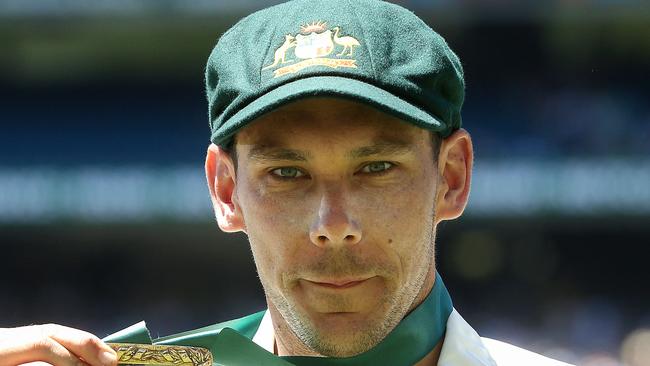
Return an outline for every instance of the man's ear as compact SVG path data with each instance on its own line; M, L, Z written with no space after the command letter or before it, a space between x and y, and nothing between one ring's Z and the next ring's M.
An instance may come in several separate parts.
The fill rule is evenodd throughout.
M236 173L231 155L217 145L212 144L208 147L205 165L206 178L216 218L220 229L225 232L236 232L245 230L245 225L241 209L237 201L236 194Z
M436 224L441 221L454 219L460 216L463 212L466 206L470 190L473 161L473 150L471 138L468 132L463 129L459 129L451 135L443 140L440 149L438 160L438 168L439 180L437 189L436 212Z

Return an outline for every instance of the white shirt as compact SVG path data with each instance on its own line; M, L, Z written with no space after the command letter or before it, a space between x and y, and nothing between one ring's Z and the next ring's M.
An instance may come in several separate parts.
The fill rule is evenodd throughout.
M477 333L461 316L454 308L448 319L446 332L438 363L438 366L570 366L569 364L557 361L503 342L487 338L480 337ZM264 315L259 327L252 341L273 354L275 341L272 320L268 309Z

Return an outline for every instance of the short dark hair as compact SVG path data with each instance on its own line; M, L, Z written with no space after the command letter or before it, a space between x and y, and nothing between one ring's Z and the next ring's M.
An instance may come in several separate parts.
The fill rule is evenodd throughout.
M433 158L434 163L437 163L441 148L442 142L442 138L439 133L435 132L430 132L431 138L431 140L430 138L432 148Z

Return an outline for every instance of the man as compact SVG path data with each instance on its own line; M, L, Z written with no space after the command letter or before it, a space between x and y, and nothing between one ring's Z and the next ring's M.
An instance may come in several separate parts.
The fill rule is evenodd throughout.
M471 138L461 127L460 112L465 93L461 63L442 38L410 12L398 6L374 0L298 0L253 13L223 35L207 61L206 82L212 135L205 166L209 190L219 227L226 232L244 231L248 236L269 309L240 319L156 340L157 344L193 345L209 348L220 365L559 365L563 364L498 341L480 338L453 308L451 299L436 269L434 245L438 223L461 216L469 195L473 157ZM19 340L4 344L5 365L38 360L59 364L82 360L93 365L114 364L114 356L102 341L80 331L51 325L41 328L22 328L4 331ZM152 343L143 323L108 337L104 341ZM40 353L40 357L27 357L32 352Z

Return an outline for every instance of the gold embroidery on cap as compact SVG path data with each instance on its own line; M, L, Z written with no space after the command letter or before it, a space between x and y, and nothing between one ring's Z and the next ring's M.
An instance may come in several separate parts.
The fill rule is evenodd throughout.
M285 35L285 41L282 46L279 47L275 52L274 57L274 61L272 64L265 67L261 70L265 70L275 66L279 63L284 63L288 62L286 59L286 53L288 50L296 45L295 41L295 37L291 35Z
M295 60L287 58L287 52L293 48L294 57L302 60L289 65L278 68L274 70L274 77L278 77L297 72L305 68L313 66L324 66L332 68L357 68L356 59L350 58L353 56L354 48L360 45L359 41L351 36L340 36L340 27L335 27L331 29L326 28L327 23L318 21L301 26L300 34L293 35L289 34L285 35L285 42L274 52L274 60L272 64L266 66L261 70L266 70ZM343 47L339 52L334 55L337 57L351 57L349 58L326 58L338 47Z

